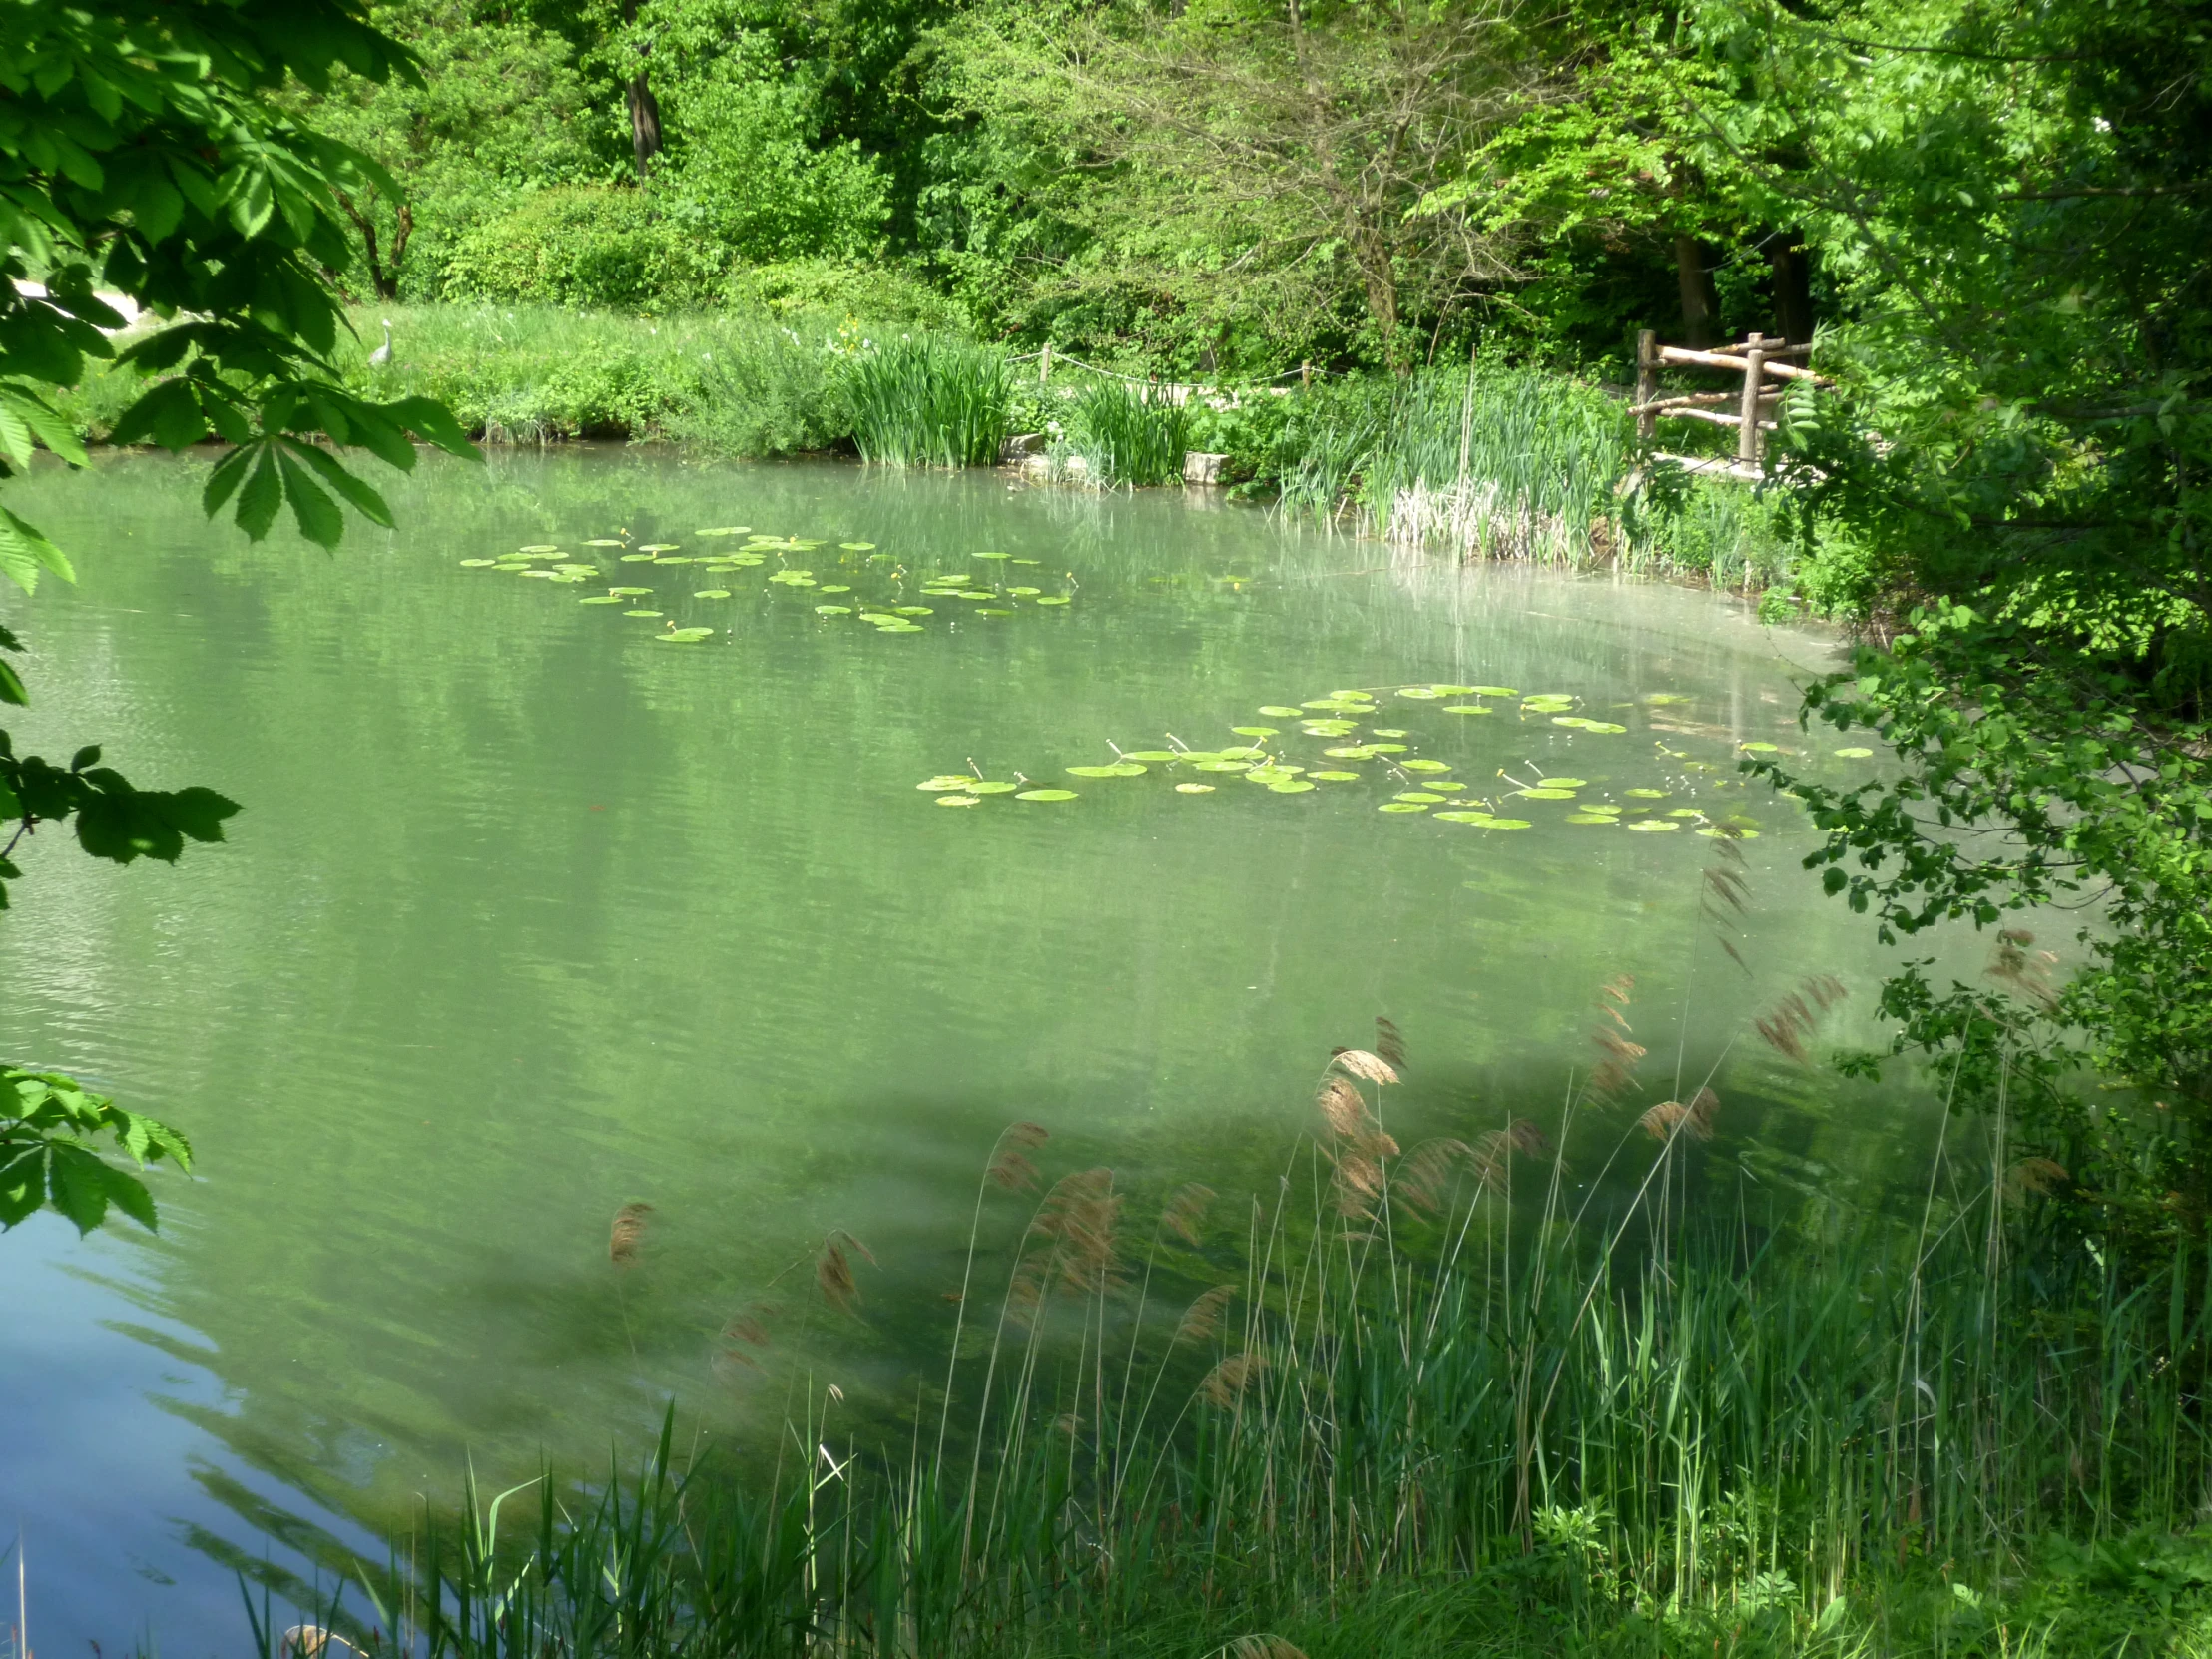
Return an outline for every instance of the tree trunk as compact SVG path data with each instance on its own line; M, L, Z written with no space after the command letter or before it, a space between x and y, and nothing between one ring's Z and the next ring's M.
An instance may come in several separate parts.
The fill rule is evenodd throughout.
M1676 233L1674 244L1685 341L1692 349L1706 349L1713 345L1718 306L1716 289L1706 262L1706 250L1700 242L1685 233Z
M650 165L663 148L661 116L658 104L650 86L647 70L642 62L626 88L626 100L632 135L635 167L641 185L647 178ZM623 15L625 24L635 24L638 0L624 0ZM641 43L637 49L642 60L648 49Z
M1811 253L1804 245L1802 230L1792 229L1779 232L1770 244L1776 318L1789 344L1810 343L1815 326L1810 286Z

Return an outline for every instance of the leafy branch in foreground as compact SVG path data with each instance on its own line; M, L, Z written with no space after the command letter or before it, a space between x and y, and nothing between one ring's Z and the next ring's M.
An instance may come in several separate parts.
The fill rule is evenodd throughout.
M143 1181L103 1159L91 1144L106 1135L141 1169L166 1157L189 1172L192 1149L181 1134L152 1118L128 1111L65 1075L0 1066L0 1231L9 1230L48 1204L86 1234L103 1223L111 1204L149 1229L156 1227L156 1207Z

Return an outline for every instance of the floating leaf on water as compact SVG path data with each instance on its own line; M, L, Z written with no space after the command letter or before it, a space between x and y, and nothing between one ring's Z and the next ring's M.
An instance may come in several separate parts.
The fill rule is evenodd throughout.
M518 549L522 554L539 555L555 553L560 550L555 544L534 544Z
M639 544L638 551L658 554L676 551L680 544Z
M1063 606L1070 603L1069 598L1064 596L1048 596L1037 599L1035 603L1042 606Z
M985 590L966 590L958 593L957 597L972 601L980 601L996 599L998 595L993 591Z
M1215 793L1216 786L1197 783L1187 782L1175 785L1175 789L1180 794Z
M1415 802L1432 805L1441 802L1444 798L1436 794L1416 791L1400 792L1393 799L1400 802Z
M521 572L526 577L542 579L554 579L556 575L555 571L547 570L528 569Z
M597 547L618 547L626 545L621 539L613 538L597 538L584 541L583 545Z
M1447 705L1440 711L1456 715L1489 715L1495 712L1493 708L1483 705Z
M1571 790L1536 787L1523 789L1514 793L1523 798L1545 800L1571 800L1575 792Z
M1011 556L1005 553L992 551L975 553L970 556L979 559L1006 560Z
M1638 787L1624 790L1623 794L1632 798L1650 800L1666 799L1671 792L1659 789Z
M915 788L928 792L942 793L947 791L967 789L973 781L968 775L962 774L936 775L918 784Z
M1017 615L1017 613L1010 609L989 607L982 607L977 610L976 615L983 616L1000 617Z
M1447 811L1436 812L1431 815L1436 821L1487 826L1495 822L1490 814L1479 811L1456 809Z
M1256 758L1264 756L1267 752L1264 746L1248 745L1244 746L1223 746L1217 753L1226 758Z
M1448 697L1476 695L1479 688L1456 685L1436 684L1429 688L1440 697Z
M1463 790L1466 786L1461 781L1429 779L1424 782L1422 787L1429 790L1455 792Z
M979 795L1010 793L1018 790L1019 785L1013 782L977 780L966 785L968 793Z
M1358 731L1357 723L1347 720L1309 721L1300 728L1307 736L1339 738L1352 735Z
M1837 749L1833 753L1835 757L1846 759L1863 759L1870 758L1874 752L1871 748L1855 746Z
M654 555L642 553L629 553L621 556L621 562L652 562Z
M472 568L481 568L493 566L496 561L489 558L471 558L459 560L459 564L463 567Z
M1655 706L1666 706L1686 703L1692 700L1683 694L1661 692L1648 694L1644 701Z
M1396 695L1402 698L1427 701L1440 698L1443 694L1431 687L1408 687L1399 689Z
M1552 789L1574 790L1587 787L1587 780L1570 777L1548 777L1537 780L1541 788Z
M1036 566L1042 564L1040 560L1031 558L1013 557L1010 562L1015 564L1027 566Z
M1183 763L1194 765L1210 761L1220 760L1224 758L1218 751L1183 750L1175 753L1175 759Z
M563 563L553 568L563 573L572 574L594 575L599 574L598 567L592 565L580 563Z
M937 798L935 804L942 807L970 807L980 804L978 798L972 795L945 795Z
M1259 738L1271 737L1279 734L1279 728L1252 726L1240 726L1229 728L1236 735Z
M1645 818L1630 822L1625 826L1630 831L1655 832L1677 830L1682 828L1678 821L1662 818Z
M924 632L920 625L901 621L877 627L878 634L899 634Z
M723 589L696 590L692 596L697 599L716 600L732 598L731 590Z
M933 608L924 606L904 606L896 607L893 614L904 617L926 616L935 615Z
M1693 808L1674 809L1665 815L1670 818L1681 819L1700 818L1705 816L1700 810Z
M626 617L645 618L660 618L665 614L659 610L639 609L631 609L623 613Z
M1619 735L1628 731L1624 725L1585 719L1579 723L1580 729L1594 735ZM1564 722L1554 722L1560 725Z
M1042 590L1033 586L1013 586L1006 590L1011 596L1030 597L1040 594Z
M851 614L851 608L846 606L831 604L814 606L815 614L823 616L842 616ZM711 597L707 595L699 595L694 597Z
M1316 786L1309 782L1297 779L1273 781L1268 787L1271 793L1300 793L1313 790Z
M713 628L699 627L673 629L659 638L674 643L694 643L712 637L715 632Z
M873 550L877 544L871 542L855 541L839 543L840 549L857 552Z
M1361 775L1355 772L1334 770L1310 772L1307 776L1314 780L1329 782L1343 782L1358 781Z
M686 555L679 557L656 557L653 562L662 566L690 565L698 561Z
M567 585L580 584L588 578L585 574L558 572L549 573L549 580L555 583Z
M1711 825L1697 830L1693 833L1708 838L1745 839L1758 838L1759 834L1757 830L1734 826Z
M1017 793L1015 799L1024 801L1043 802L1054 802L1068 800L1077 798L1077 792L1061 789L1032 789Z
M1449 764L1429 759L1413 759L1399 763L1402 770L1419 773L1438 773L1451 771Z
M1376 727L1372 729L1374 736L1388 739L1402 738L1408 735L1404 729L1391 729Z
M758 568L765 564L765 560L758 557L739 557L730 561L731 565L737 568Z
M618 596L643 596L655 591L651 588L640 586L620 586L609 589L611 595Z
M1507 698L1517 697L1521 695L1517 689L1498 686L1475 686L1466 695Z
M578 602L587 605L618 605L624 603L622 597L611 595L584 598Z
M1424 803L1409 802L1395 800L1381 805L1378 810L1384 813L1414 814L1427 812L1430 808Z
M1162 750L1123 751L1123 759L1131 761L1156 764L1170 763L1184 758L1179 752Z
M1493 830L1526 830L1531 827L1531 821L1506 818L1492 818L1482 827Z
M1301 711L1294 707L1279 705L1268 705L1259 707L1257 712L1266 717L1278 719L1288 719L1297 718Z
M1779 752L1778 746L1771 743L1761 742L1743 742L1739 747L1747 752L1760 753L1774 753Z
M1600 825L1607 826L1616 825L1620 822L1615 815L1584 813L1575 813L1567 816L1563 822L1572 825Z
M1364 745L1328 747L1323 753L1328 757L1340 759L1365 760L1374 758L1376 752L1374 748Z
M1407 745L1395 743L1376 743L1365 746L1371 753L1384 755L1406 753Z
M1195 763L1197 770L1221 773L1240 773L1250 770L1250 762L1239 760L1218 759Z

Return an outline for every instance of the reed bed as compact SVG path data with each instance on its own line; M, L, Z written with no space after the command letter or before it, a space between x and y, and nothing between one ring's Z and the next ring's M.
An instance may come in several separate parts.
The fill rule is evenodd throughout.
M1911 1212L1844 1228L1746 1200L1699 1168L1728 1111L1709 1089L1632 1114L1636 1046L1621 984L1603 999L1599 1066L1549 1124L1507 1117L1476 1137L1398 1145L1386 1104L1404 1059L1394 1027L1321 1067L1314 1123L1269 1191L1232 1203L1193 1183L1140 1202L1103 1167L1044 1180L1045 1130L1013 1125L986 1160L948 1359L895 1398L851 1402L799 1360L771 1379L772 1315L743 1309L722 1334L731 1372L789 1391L793 1412L774 1468L676 1457L672 1415L641 1470L591 1483L542 1478L426 1529L309 1615L369 1652L424 1656L1175 1653L1265 1659L1399 1652L2103 1654L2132 1634L2150 1651L2200 1652L2212 1636L2212 1548L2181 1539L2212 1492L2204 1419L2212 1259L2196 1244L2134 1281L2048 1221L2037 1195L2057 1165L1952 1136ZM849 1316L865 1252L836 1232L816 1261L816 1307ZM1832 998L1828 980L1791 996L1758 1027L1786 1053ZM1600 1121L1618 1132L1601 1170L1570 1169L1561 1147ZM2118 1612L2083 1613L2104 1571ZM620 1272L628 1233L618 1217L609 1259Z
M853 356L845 366L844 387L854 441L866 461L902 466L984 466L996 464L1011 428L1012 381L1003 352L939 336L911 336Z
M1193 423L1187 408L1157 389L1099 378L1086 385L1072 403L1062 455L1081 457L1085 481L1101 487L1143 487L1181 481Z

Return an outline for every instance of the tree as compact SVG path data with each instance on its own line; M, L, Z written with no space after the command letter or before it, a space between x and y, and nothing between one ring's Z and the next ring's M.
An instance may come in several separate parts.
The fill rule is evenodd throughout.
M116 424L116 442L150 439L174 450L216 435L232 446L211 472L202 502L211 515L227 506L251 538L263 537L286 505L308 539L333 547L344 531L343 502L379 525L392 522L384 500L317 437L411 469L416 437L463 456L475 453L447 410L423 398L376 403L346 393L328 356L344 320L323 273L345 266L350 249L340 191L395 187L373 160L300 126L276 100L287 74L320 91L339 67L379 82L418 73L404 48L366 24L356 0L115 0L99 8L49 4L0 10L0 478L21 473L41 447L78 466L85 454L46 396L79 381L88 359L114 359L153 381ZM94 1155L92 1139L106 1133L133 1161L190 1160L184 1137L50 1072L5 1066L0 1082L0 1228L50 1205L87 1230L114 1204L150 1226L156 1213L142 1183ZM0 731L0 903L22 871L11 859L25 838L69 823L83 851L118 862L177 859L187 840L216 841L235 806L210 790L139 791L87 744L65 767L17 754ZM11 510L0 505L0 571L29 595L43 572L70 579L67 556ZM100 290L122 293L162 323L119 349L110 334L125 323ZM0 703L25 703L23 681L0 666Z

